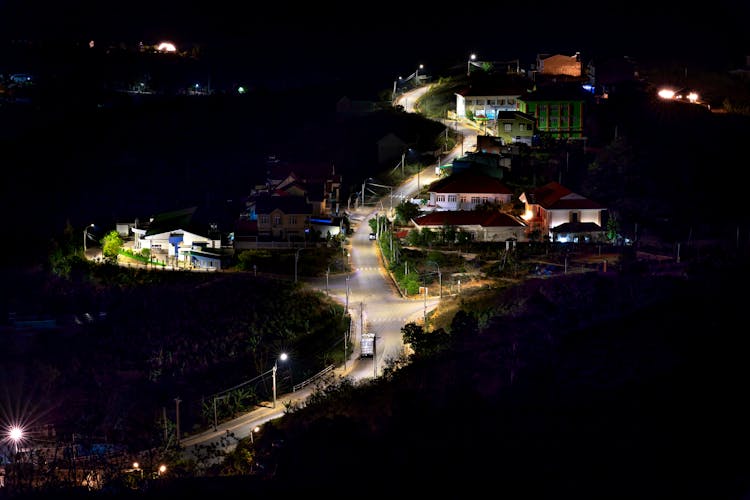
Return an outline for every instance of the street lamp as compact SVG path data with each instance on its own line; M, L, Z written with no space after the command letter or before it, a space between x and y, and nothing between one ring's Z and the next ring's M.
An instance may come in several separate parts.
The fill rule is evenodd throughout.
M24 432L22 428L17 426L14 426L9 429L8 434L8 438L13 442L16 455L19 451L19 443L24 437Z
M281 353L281 355L275 360L274 365L272 369L272 375L273 397L273 408L276 408L277 391L276 378L276 372L278 368L278 360L285 361L288 359L288 355L285 353Z
M250 438L251 444L254 444L254 438L253 434L259 431L260 429L260 427L258 426L254 426L250 431Z
M467 62L467 76L471 75L470 74L470 69L472 61L476 60L476 54L472 53L470 56L469 60Z
M87 225L84 230L83 233L83 241L84 257L87 249L87 247L88 229L95 226L92 222L91 224Z
M345 310L345 314L348 314L349 300L350 291L349 284L350 277L348 274L345 279L346 283L346 299Z

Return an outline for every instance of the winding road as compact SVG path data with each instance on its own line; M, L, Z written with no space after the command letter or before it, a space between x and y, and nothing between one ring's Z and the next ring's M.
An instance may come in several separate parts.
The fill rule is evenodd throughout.
M328 292L333 299L348 307L352 320L351 340L354 349L345 364L336 368L333 374L350 378L355 381L378 376L389 361L404 354L401 329L408 322L422 323L424 319L438 304L439 297L404 298L385 269L376 242L368 238L370 231L369 220L375 217L380 207L397 205L401 200L413 198L421 187L437 179L436 164L427 167L392 190L393 201L390 193L379 199L367 202L349 212L353 230L349 245L351 272L320 278L301 280L308 285ZM251 430L270 420L283 416L286 405L302 402L315 390L314 384L310 384L295 392L279 395L275 408L270 402L242 416L220 424L216 428L184 438L180 441L186 456L194 455L194 448L215 444L230 451L237 441L226 437L230 434L239 439L250 436ZM449 163L476 145L476 131L460 122L447 121L443 122L462 134L462 142L440 159L441 164ZM362 329L376 334L375 356L371 358L359 358ZM402 104L407 112L415 112L414 104L430 87L423 86L400 96L393 104Z

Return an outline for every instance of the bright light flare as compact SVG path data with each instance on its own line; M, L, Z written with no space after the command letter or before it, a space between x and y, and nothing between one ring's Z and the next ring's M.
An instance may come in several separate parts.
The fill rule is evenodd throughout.
M658 96L664 99L673 99L675 96L675 91L671 89L663 88L665 89L660 89L658 92Z
M693 103L697 102L699 98L698 94L694 92L690 92L687 96L687 99L692 103Z
M8 436L12 441L17 442L23 439L24 434L23 429L17 426L14 426L9 429Z
M160 52L176 52L176 48L175 45L169 42L162 42L157 46L157 50Z

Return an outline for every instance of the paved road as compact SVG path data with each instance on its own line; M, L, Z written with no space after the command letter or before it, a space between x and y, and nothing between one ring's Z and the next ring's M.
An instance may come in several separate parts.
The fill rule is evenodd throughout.
M349 242L351 273L301 280L308 285L328 292L330 296L344 305L348 305L354 327L352 333L353 351L346 364L335 369L334 374L338 376L346 376L355 381L381 375L385 364L405 352L400 329L406 323L412 321L421 323L426 315L436 307L439 299L435 297L404 298L384 268L375 241L369 240L370 227L368 222L382 206L390 206L390 193L383 198L359 207L350 212L354 233ZM195 446L217 443L231 449L235 443L231 440L222 441L228 432L239 438L249 437L251 429L268 421L282 416L286 403L303 401L315 389L310 385L294 393L278 395L276 409L269 403L241 417L218 425L216 430L211 430L186 438L181 441L187 455L191 455ZM403 199L415 196L419 188L437 178L435 166L430 166L393 189L393 207ZM463 142L441 160L441 165L449 162L476 146L476 131L459 122L453 125L463 134ZM376 334L376 357L359 359L360 338L363 328ZM427 88L423 87L400 97L413 103L418 95L425 92Z

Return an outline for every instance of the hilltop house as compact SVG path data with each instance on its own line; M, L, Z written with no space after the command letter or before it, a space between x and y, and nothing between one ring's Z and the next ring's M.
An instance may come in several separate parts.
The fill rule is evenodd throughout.
M581 139L585 136L584 132L585 106L592 101L592 95L576 83L558 83L541 85L534 91L519 98L520 110L525 114L534 118L537 132L546 133L557 139Z
M557 182L551 182L530 191L522 193L519 198L525 205L525 211L523 217L527 224L530 237L534 232L542 238L548 238L552 241L565 241L582 242L597 241L604 238L603 219L606 208L598 203L573 192Z
M456 114L458 118L485 118L491 120L495 120L499 111L515 111L519 109L518 98L527 91L519 82L502 86L471 85L455 93L456 99Z
M559 54L537 54L536 61L536 73L544 75L554 75L558 76L562 75L572 77L582 77L582 65L580 52L576 52L574 55L570 56Z

